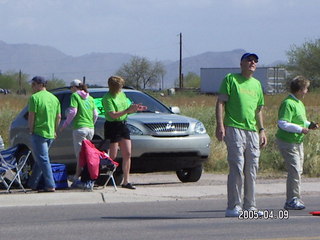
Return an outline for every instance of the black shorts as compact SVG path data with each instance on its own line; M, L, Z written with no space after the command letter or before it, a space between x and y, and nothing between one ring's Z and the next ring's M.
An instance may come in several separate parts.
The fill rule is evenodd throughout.
M111 144L112 143L118 142L122 139L129 139L130 141L130 132L127 126L126 121L116 121L112 122L106 121L104 125L104 135L105 139L109 139Z

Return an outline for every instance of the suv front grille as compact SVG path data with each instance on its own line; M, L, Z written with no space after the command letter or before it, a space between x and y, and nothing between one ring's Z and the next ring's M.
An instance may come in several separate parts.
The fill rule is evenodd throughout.
M167 132L185 132L187 131L189 127L189 123L175 123L169 122L167 123L146 123L145 125L151 130L158 133Z

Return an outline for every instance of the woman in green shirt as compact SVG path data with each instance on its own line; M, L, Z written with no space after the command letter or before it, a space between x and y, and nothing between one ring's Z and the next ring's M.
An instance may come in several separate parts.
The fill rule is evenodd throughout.
M307 93L310 81L300 75L291 80L290 89L291 94L281 103L278 114L278 130L276 134L277 142L280 151L285 161L288 174L286 187L287 189L287 197L284 208L288 210L300 210L306 208L300 198L301 176L303 169L304 153L303 142L304 136L308 133L310 129L314 129L318 128L318 124L307 121L305 107L302 101L301 101Z
M105 116L106 120L104 129L105 133L105 139L110 140L110 150L109 154L111 158L115 160L117 156L119 146L122 154L122 160L123 180L122 187L130 189L135 189L135 186L132 185L129 180L129 176L131 164L131 145L130 132L126 124L128 114L135 113L135 112L144 110L147 108L139 104L132 104L131 102L122 91L122 86L123 88L125 82L124 79L118 76L111 76L108 80L109 92L104 95L102 99L102 104L104 108L105 112Z
M80 184L79 178L81 174L82 170L79 164L79 155L81 150L82 142L85 139L92 140L94 133L94 125L98 117L98 113L95 105L94 100L90 95L88 91L87 86L77 79L74 79L70 84L70 88L72 92L71 96L70 105L68 109L67 118L61 127L61 131L65 128L72 122L73 128L73 141L74 149L77 160L76 172L72 179L69 179L74 183L70 186L75 187Z

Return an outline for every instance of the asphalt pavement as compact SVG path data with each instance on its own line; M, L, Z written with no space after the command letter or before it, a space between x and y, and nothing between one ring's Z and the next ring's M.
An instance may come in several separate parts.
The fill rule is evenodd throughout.
M227 191L226 187L227 179L227 175L221 174L204 173L199 181L195 183L181 183L174 173L152 173L150 174L131 174L131 180L137 188L136 190L123 189L119 186L116 191L112 185L105 188L99 187L95 187L92 192L84 191L80 189L68 189L58 190L53 193L39 193L28 189L26 193L18 189L13 189L11 193L7 194L4 189L0 190L0 207L23 206L36 206L57 205L80 204L114 203L133 202L160 201L171 201L195 199L226 198ZM257 181L256 192L257 195L276 195L285 197L286 187L286 178L282 177L274 179L258 177ZM302 195L311 194L320 194L320 178L303 178L302 183Z

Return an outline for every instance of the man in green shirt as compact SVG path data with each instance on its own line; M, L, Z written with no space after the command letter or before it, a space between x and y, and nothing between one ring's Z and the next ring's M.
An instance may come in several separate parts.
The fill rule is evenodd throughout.
M264 147L267 143L267 140L263 126L262 108L264 104L264 100L262 88L260 82L256 79L253 76L258 60L258 56L253 53L245 53L241 58L240 64L241 70L241 74L228 74L223 81L220 87L219 94L216 106L216 136L219 141L225 141L227 146L228 156L229 171L227 187L228 193L228 205L225 215L227 217L238 217L243 209L250 211L257 211L259 215L261 212L256 209L255 194L255 183L260 153L260 147ZM242 197L242 186L244 182L244 202L241 207ZM256 127L257 123L259 128L258 133ZM223 121L223 112L225 112L224 117Z
M301 100L307 94L310 81L300 75L291 80L290 87L291 94L281 103L278 114L278 130L276 134L277 142L280 151L285 161L286 168L288 173L286 186L287 192L286 202L285 203L284 208L288 210L300 210L306 208L300 197L301 177L303 169L304 154L303 141L304 137L309 131L309 129L317 129L319 125L312 122L307 121L305 106Z
M34 93L30 98L28 108L29 108L28 121L29 131L32 139L32 151L35 162L33 167L32 174L29 180L29 186L33 189L38 189L38 183L43 175L44 181L44 191L51 192L55 192L55 187L49 155L49 149L56 136L56 131L60 123L61 115L60 102L54 95L46 90L46 81L43 77L37 76L31 80Z

